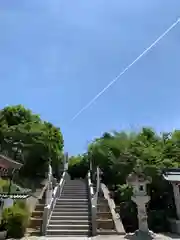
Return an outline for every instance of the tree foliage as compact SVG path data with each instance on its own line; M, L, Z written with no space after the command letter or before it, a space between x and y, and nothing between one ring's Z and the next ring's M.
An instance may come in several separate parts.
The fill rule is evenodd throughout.
M69 163L68 172L70 175L72 179L77 178L85 178L89 168L89 164L88 159L86 154L82 155L72 156L69 158Z
M52 165L56 168L58 164L61 160L62 151L63 147L63 138L59 128L55 127L50 122L42 121L38 115L32 113L30 110L25 108L21 105L13 106L6 107L0 111L0 151L5 154L14 159L23 163L23 168L21 169L21 173L27 175L33 176L38 175L44 175L46 171L48 162L50 160L52 161Z
M91 157L93 164L100 166L100 167L104 173L104 180L107 184L111 185L109 178L109 173L110 171L113 177L111 180L113 184L125 184L127 175L135 168L138 162L143 167L143 171L147 174L153 177L153 183L157 184L156 178L161 177L162 170L166 168L178 167L180 164L180 131L176 131L171 134L164 133L158 136L152 129L148 128L143 128L140 132L134 133L116 132L108 135L104 135L90 144L88 149L88 153Z
M152 128L143 128L138 132L129 132L131 133L122 132L104 133L102 137L96 139L89 145L87 153L88 157L91 161L93 166L99 166L103 173L102 180L114 193L115 200L117 204L123 206L122 212L123 216L122 217L127 226L134 218L131 213L135 211L135 206L131 201L132 190L126 185L126 179L129 173L131 173L139 164L145 174L152 177L152 182L149 187L149 192L151 199L148 208L150 219L150 223L155 225L151 226L155 231L159 226L155 220L158 219L159 223L165 228L166 224L164 214L167 216L171 216L175 214L174 210L173 195L171 185L162 178L162 171L167 168L176 168L180 166L180 131L177 130L171 133L167 133L157 134ZM159 216L161 216L161 221L159 220ZM137 222L132 224L136 226Z

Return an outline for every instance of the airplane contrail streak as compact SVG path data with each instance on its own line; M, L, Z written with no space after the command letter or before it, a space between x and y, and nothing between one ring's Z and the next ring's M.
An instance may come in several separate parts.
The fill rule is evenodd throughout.
M162 34L147 48L130 64L117 76L106 86L93 98L79 111L72 117L71 122L75 120L79 115L87 109L102 95L115 83L119 80L121 76L125 73L136 63L145 55L154 47L159 43L159 41L163 39L180 21L180 18L177 18L179 19L175 22Z

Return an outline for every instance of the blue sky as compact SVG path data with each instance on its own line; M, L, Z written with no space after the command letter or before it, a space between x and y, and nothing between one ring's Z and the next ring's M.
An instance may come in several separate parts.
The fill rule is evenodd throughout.
M1 0L0 5L0 80L1 86L0 107L20 103L40 114L43 119L50 121L61 128L64 135L65 145L65 150L72 154L76 154L82 152L87 148L87 144L95 137L100 136L104 131L136 129L142 126L151 126L159 131L170 130L180 127L180 24L175 28L154 48L128 71L93 105L72 122L70 122L71 118L129 64L140 54L180 16L180 0L111 0L75 0Z

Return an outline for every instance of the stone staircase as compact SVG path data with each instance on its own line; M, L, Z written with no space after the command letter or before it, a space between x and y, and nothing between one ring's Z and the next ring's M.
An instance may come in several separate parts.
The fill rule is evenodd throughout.
M61 196L57 199L49 221L46 234L48 236L86 236L90 235L91 231L89 203L87 184L86 180L81 180L68 180L66 181L62 191Z
M45 203L45 199L43 196L43 199L39 200L38 204L36 205L35 209L32 213L29 224L27 231L27 235L39 236L41 235L41 231L42 221L43 214Z
M98 198L97 213L97 234L100 235L110 235L117 234L116 230L115 229L115 225L112 216L107 200L101 196L101 197Z

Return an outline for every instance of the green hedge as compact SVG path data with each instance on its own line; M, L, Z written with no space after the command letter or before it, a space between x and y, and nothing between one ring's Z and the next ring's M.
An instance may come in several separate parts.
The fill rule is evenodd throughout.
M4 225L7 231L7 233L8 237L15 238L20 238L24 236L26 229L28 225L29 217L29 213L27 209L23 203L17 202L15 205L9 208L4 209L2 215L2 223L0 224Z

